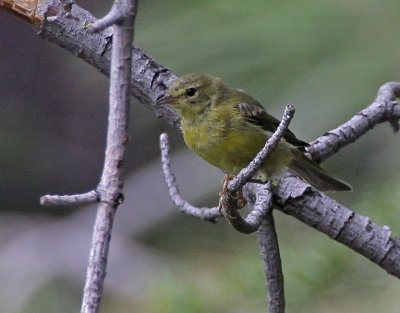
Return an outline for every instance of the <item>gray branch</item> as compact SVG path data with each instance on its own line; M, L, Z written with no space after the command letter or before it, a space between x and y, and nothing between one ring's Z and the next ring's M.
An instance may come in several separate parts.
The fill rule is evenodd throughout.
M81 194L69 195L45 195L40 198L40 204L44 206L64 205L62 206L70 205L85 204L94 203L99 201L99 194L94 190Z
M387 226L380 226L371 221L369 217L365 217L358 214L341 205L323 193L317 191L293 174L288 173L286 177L282 178L277 186L273 186L274 203L274 207L289 215L293 216L308 225L327 235L331 238L343 244L364 256L384 269L390 274L400 278L400 239L391 237L391 229ZM255 194L263 191L259 190L266 187L257 184ZM249 193L253 192L249 189Z
M107 15L93 23L87 26L88 30L92 33L101 31L108 27L121 23L124 19L126 14L129 10L129 3L125 3L127 2L122 0L115 0L110 10L107 14ZM123 7L123 6L127 6L128 7Z
M257 232L261 249L261 253L263 261L267 284L268 298L268 309L269 313L285 313L284 281L281 262L280 253L272 210L270 210L262 222Z
M268 313L285 313L284 280L282 269L279 247L272 210L273 203L272 184L269 180L262 188L258 188L258 184L249 183L245 189L249 200L248 205L251 212L249 216L255 212L261 213L261 223L258 228L257 231L258 240L261 248L261 253L264 265L264 269L266 277L268 297ZM255 202L253 200L256 195Z
M44 18L39 30L39 36L52 42L69 51L93 66L108 77L111 57L112 37L112 30L109 28L99 32L93 33L89 30L89 25L96 22L96 18L87 11L75 4L65 8L59 0L48 0L43 2L43 6L40 10L46 18ZM164 94L167 87L176 77L176 76L146 53L138 47L133 46L132 51L132 64L130 89L133 96L146 105L160 118L166 121L171 125L178 128L180 124L180 120L176 112L168 106L154 106L155 100L160 94Z
M315 161L321 162L337 152L342 148L355 141L369 130L371 129L377 124L389 121L394 131L398 131L399 128L398 121L400 117L400 106L397 105L396 98L400 96L400 82L388 82L380 87L377 97L373 103L363 110L358 113L345 123L334 129L325 133L324 135L312 142L310 147L307 148L307 151Z
M100 196L100 203L98 207L93 233L82 302L81 313L98 313L103 288L114 217L117 207L122 201L122 187L123 183L122 176L125 148L128 137L127 133L130 95L129 90L129 84L131 73L131 56L133 36L133 25L136 13L138 0L116 0L111 11L120 11L116 14L124 17L122 22L113 25L113 38L110 82L108 126L104 165L102 175L97 190ZM109 23L109 14L105 23L99 22L99 26Z
M170 197L173 202L183 213L199 218L203 220L207 220L212 222L216 222L217 217L222 216L219 212L218 207L212 208L199 208L195 207L181 197L175 176L171 170L169 152L170 148L167 133L160 134L160 139L161 159L164 176L169 192Z
M270 210L262 221L257 233L259 239L259 243L261 247L261 253L264 264L264 269L266 277L268 297L268 313L285 313L284 281L281 262L280 253L272 210Z

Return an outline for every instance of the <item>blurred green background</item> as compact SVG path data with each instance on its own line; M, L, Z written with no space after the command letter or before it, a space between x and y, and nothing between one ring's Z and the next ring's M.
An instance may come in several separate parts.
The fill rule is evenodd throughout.
M64 194L88 191L97 184L103 161L107 107L108 80L94 69L62 49L37 37L31 26L0 11L0 204L0 309L1 313L78 312L95 212L94 207L70 208L43 208L38 205L39 196L48 193ZM290 128L301 138L310 141L346 120L373 101L380 85L387 81L400 79L399 2L394 0L370 1L265 0L171 1L142 0L136 24L135 43L178 75L190 72L202 72L221 76L230 85L244 89L265 104L269 111L279 118L286 103L293 103L298 109ZM132 107L125 190L126 200L119 210L116 219L101 312L244 312L266 312L265 280L256 235L239 235L223 220L214 225L181 215L172 205L163 182L159 163L158 136L164 130L170 134L173 149L172 162L184 197L198 205L216 205L221 172L205 163L183 146L181 135L161 121L139 103L133 102ZM400 282L369 261L296 220L276 211L277 227L281 248L286 288L287 312L399 312ZM327 162L326 166L331 172L352 184L355 192L331 195L346 206L382 225L390 225L396 237L399 233L400 138L386 125L381 125ZM96 16L104 16L110 5L110 1L77 1Z

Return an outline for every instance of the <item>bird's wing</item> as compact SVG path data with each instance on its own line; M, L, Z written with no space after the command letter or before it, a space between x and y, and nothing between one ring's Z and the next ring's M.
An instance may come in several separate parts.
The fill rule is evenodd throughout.
M261 127L265 130L272 132L275 132L280 123L280 121L266 112L266 111L257 101L253 99L248 99L253 101L242 102L238 104L238 108L241 114L245 116L248 122ZM297 147L304 147L309 146L309 144L296 138L296 137L289 129L284 132L283 138L289 143Z

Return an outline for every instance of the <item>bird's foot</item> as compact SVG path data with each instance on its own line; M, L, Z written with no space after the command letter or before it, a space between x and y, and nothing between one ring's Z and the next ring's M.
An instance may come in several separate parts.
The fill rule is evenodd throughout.
M226 174L222 180L222 191L218 193L220 197L219 208L219 212L224 216L230 219L236 218L236 210L243 208L247 202L243 194L242 189L238 190L234 195L228 193L228 185L230 181L234 178L234 175Z

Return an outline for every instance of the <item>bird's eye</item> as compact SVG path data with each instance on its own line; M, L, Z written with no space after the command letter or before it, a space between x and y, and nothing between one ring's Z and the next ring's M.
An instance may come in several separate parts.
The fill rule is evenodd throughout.
M195 88L188 88L185 92L185 94L186 96L191 97L195 95L197 91L197 89Z

